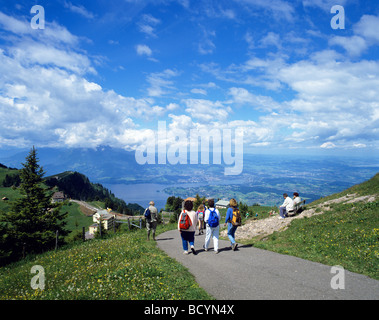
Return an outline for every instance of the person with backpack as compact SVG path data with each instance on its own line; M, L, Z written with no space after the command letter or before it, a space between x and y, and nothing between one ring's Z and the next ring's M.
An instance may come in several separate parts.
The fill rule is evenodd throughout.
M230 206L227 211L224 226L228 225L228 230L227 234L229 239L230 239L232 248L234 252L236 250L238 245L235 240L235 233L239 225L240 227L241 225L241 215L239 210L238 207L237 201L233 198L231 198L229 204Z
M218 249L219 227L219 223L221 218L220 214L218 210L214 208L214 201L215 200L211 199L208 202L209 207L205 212L205 216L204 220L206 224L206 234L204 247L205 251L208 251L208 247L210 242L211 237L213 238L214 250L216 254L219 252Z
M144 216L146 221L147 237L148 242L150 239L150 233L152 230L153 239L155 242L155 235L158 222L158 212L156 207L154 201L150 201L149 206L149 207L145 209Z
M203 204L200 204L197 210L198 219L199 225L199 234L200 236L203 232L204 227L203 229L204 218L205 208Z
M189 200L185 201L183 210L180 215L178 221L178 229L181 235L182 242L182 246L184 251L183 254L188 254L188 242L190 243L190 247L193 254L196 255L196 251L194 247L194 239L197 223L198 223L197 214L193 209L193 202Z

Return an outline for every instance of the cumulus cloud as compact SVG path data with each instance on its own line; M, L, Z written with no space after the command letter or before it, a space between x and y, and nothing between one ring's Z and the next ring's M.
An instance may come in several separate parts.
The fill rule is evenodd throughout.
M182 101L186 106L186 112L190 114L192 118L196 119L200 122L225 121L232 110L229 106L225 105L219 101L214 101L202 99L185 99Z
M233 87L229 89L229 94L232 98L231 102L238 104L248 105L253 108L267 111L271 111L277 108L279 108L279 104L270 97L268 96L256 95L251 93L244 88L239 88Z
M336 145L334 143L330 142L327 142L323 144L319 147L321 148L326 149L332 149L336 148Z
M174 83L171 79L178 76L180 74L177 70L166 69L164 71L148 75L147 80L150 86L147 91L148 91L148 95L152 97L159 97L163 95L165 95L175 89Z
M250 51L246 61L232 62L204 60L198 64L192 61L193 72L177 70L173 67L164 67L145 73L145 86L141 97L125 96L98 84L97 63L80 46L82 39L72 34L64 27L52 22L46 22L47 28L42 32L34 32L28 23L0 12L0 27L6 31L0 34L4 44L0 50L0 144L24 146L38 141L40 145L60 145L89 147L104 144L116 147L134 148L156 134L156 130L143 128L141 123L152 122L154 128L158 119L166 119L168 130L173 133L194 128L201 130L243 128L245 144L254 147L276 147L285 143L290 147L315 147L323 149L344 148L369 148L376 145L379 123L379 61L358 58L379 42L377 33L379 17L370 15L363 16L353 27L353 34L347 37L333 36L326 40L329 46L326 50L313 52L298 59L290 59L283 52L295 41L305 44L304 39L292 37L290 42L278 33L269 32L253 38L251 33L245 33ZM294 12L288 1L264 1L234 0L249 8L264 8L272 14L286 13L285 20L293 19ZM139 30L149 37L156 37L160 20L151 15L143 15L137 23ZM207 29L202 38L209 41L202 48L204 54L213 53L216 48L214 44L216 33ZM147 44L135 44L135 54L152 60L153 51ZM262 56L251 51L274 46L280 51ZM319 0L314 3L319 7L328 4L328 0ZM200 81L196 72L207 74ZM343 48L349 55L337 51L337 47ZM191 2L182 1L188 10Z
M0 22L14 35L4 49L0 49L0 115L0 142L4 144L16 143L20 146L36 143L45 146L69 146L94 147L100 144L121 147L131 147L142 140L135 137L144 137L143 130L139 130L134 121L139 118L152 119L162 116L168 110L173 110L176 105L168 105L167 108L157 105L152 99L144 98L125 97L111 90L105 90L97 83L86 78L87 74L97 74L90 59L76 47L77 39L64 28L56 24L48 24L50 30L45 33L31 31L25 25L26 23L1 13ZM54 31L64 36L57 40ZM167 70L166 75L173 75Z
M152 55L152 50L146 45L137 45L136 48L137 54L143 56L143 55L150 56Z
M358 57L362 55L371 46L375 45L379 43L379 36L377 31L379 27L379 17L371 15L364 15L357 23L353 25L353 29L354 35L342 37L343 36L337 36L333 37L329 40L329 44L332 46L334 45L343 47L350 56L354 57Z

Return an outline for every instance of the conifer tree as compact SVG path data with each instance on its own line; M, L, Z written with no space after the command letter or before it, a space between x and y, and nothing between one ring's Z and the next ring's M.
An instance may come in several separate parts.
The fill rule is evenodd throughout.
M60 213L60 206L51 202L51 194L45 188L42 183L44 174L43 168L39 166L36 149L33 147L27 157L22 169L20 171L20 176L21 180L20 189L22 197L12 203L11 209L2 219L7 225L7 231L8 239L12 239L12 248L8 248L18 257L31 253L39 253L54 248L56 241L56 233L58 230L58 243L62 245L64 236L68 234L64 228L66 213Z

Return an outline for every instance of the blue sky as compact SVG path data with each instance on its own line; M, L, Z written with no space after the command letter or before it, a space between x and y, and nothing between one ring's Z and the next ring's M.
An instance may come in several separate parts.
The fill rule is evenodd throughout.
M175 143L176 130L205 129L232 129L243 128L244 152L325 152L369 155L378 151L379 101L379 4L375 1L341 0L220 0L216 1L170 0L13 1L0 0L0 147L95 147L103 145L133 150L155 136L159 121L166 121L169 134L168 144ZM44 29L32 29L31 21L36 14L29 12L35 4L44 7ZM332 29L331 20L342 12L330 13L334 5L343 5L345 22L344 29Z

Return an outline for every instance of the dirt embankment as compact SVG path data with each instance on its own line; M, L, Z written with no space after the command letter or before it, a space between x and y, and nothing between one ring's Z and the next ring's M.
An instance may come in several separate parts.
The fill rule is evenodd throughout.
M336 199L330 200L303 211L299 214L295 216L290 217L283 219L279 219L279 215L275 215L265 219L257 220L250 220L244 225L238 228L236 232L236 239L250 239L257 236L261 236L263 237L271 234L276 231L282 231L286 230L294 219L301 219L305 217L309 217L322 214L330 209L330 205L336 203L344 203L367 202L373 202L377 199L375 195L363 196L359 196L356 194L350 194ZM221 236L227 237L227 230L221 231Z

